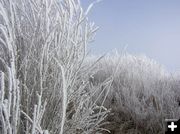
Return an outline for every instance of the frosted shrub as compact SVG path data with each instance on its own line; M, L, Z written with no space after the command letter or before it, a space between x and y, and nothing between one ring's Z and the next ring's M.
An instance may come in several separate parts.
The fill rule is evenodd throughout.
M0 0L0 68L1 72L0 107L0 128L2 134L49 134L61 134L84 133L96 133L106 130L100 127L106 122L103 122L109 111L101 105L97 105L93 100L94 94L100 89L90 86L89 76L93 73L93 68L82 65L87 54L86 49L88 42L92 40L93 36L97 29L93 23L88 22L87 15L93 4L85 12L82 8L79 0Z
M113 114L109 114L108 120L111 124L106 126L112 133L119 134L119 132L124 133L140 133L144 134L161 133L163 134L165 130L165 124L164 120L167 118L180 118L180 108L178 104L179 102L180 91L179 78L169 73L160 65L154 61L144 56L133 56L128 54L124 54L120 55L118 53L108 55L97 64L96 68L99 68L97 73L93 75L94 79L94 84L103 82L104 81L111 76L113 79L107 98L104 103L104 107L111 108ZM87 62L91 62L94 60L92 59ZM98 102L102 100L100 98Z

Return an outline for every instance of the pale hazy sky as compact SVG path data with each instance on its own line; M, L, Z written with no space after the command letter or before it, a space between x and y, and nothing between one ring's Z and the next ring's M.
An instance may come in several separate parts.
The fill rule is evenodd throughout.
M94 21L96 25L100 27L95 38L95 42L91 43L91 53L96 54L102 54L109 51L113 50L115 48L120 51L127 45L127 52L134 54L144 54L153 59L166 66L168 69L173 71L180 70L180 0L103 0L103 1L95 5L89 15L90 21ZM93 2L93 0L81 0L84 8L86 8L89 3Z

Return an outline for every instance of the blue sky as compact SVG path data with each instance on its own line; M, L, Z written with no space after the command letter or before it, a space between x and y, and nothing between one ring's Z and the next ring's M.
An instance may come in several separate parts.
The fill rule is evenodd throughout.
M95 5L91 11L89 15L89 20L95 22L96 25L100 27L95 38L95 42L92 43L90 48L92 54L102 54L110 51L116 48L119 52L126 46L128 46L126 50L132 54L144 54L153 59L166 66L168 69L173 71L180 70L180 0L103 0L103 1ZM94 0L81 0L83 7L86 8Z

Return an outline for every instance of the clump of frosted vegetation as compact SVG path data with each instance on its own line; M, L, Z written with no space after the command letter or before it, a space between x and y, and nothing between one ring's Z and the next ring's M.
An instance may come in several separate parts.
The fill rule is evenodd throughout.
M168 72L160 65L153 60L150 59L145 56L133 56L126 53L121 55L117 53L113 54L110 54L97 63L96 68L98 69L97 73L93 77L93 84L97 86L103 87L97 83L105 82L107 78L112 77L113 79L108 94L104 103L103 103L106 108L111 108L111 113L106 120L110 122L110 125L106 125L106 128L110 130L114 134L124 133L131 134L137 133L138 134L147 134L158 133L162 134L165 133L166 126L165 125L165 119L176 119L180 118L180 80L177 76ZM92 62L94 58L88 58L87 63ZM102 101L100 98L98 102L100 105Z
M82 8L79 0L0 0L0 84L0 133L5 134L60 134L97 133L107 130L100 127L106 123L103 121L109 111L102 105L98 105L95 100L99 98L94 98L94 94L101 89L91 87L91 91L86 89L90 86L89 77L94 71L93 67L84 66L83 63L87 54L86 51L87 44L92 40L97 29L94 25L94 23L90 23L87 18L87 15L93 4L85 11Z

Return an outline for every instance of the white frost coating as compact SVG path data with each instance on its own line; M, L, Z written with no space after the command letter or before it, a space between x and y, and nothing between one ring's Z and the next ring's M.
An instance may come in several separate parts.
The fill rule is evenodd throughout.
M56 61L60 67L62 75L62 80L63 86L62 84L63 92L63 107L62 120L61 125L60 134L63 134L63 130L65 122L66 114L67 100L67 88L65 75L65 71L63 66L56 60Z
M4 82L4 73L0 71L0 85L1 83L0 88L0 98L1 104L3 104L4 96L4 91L5 87Z

